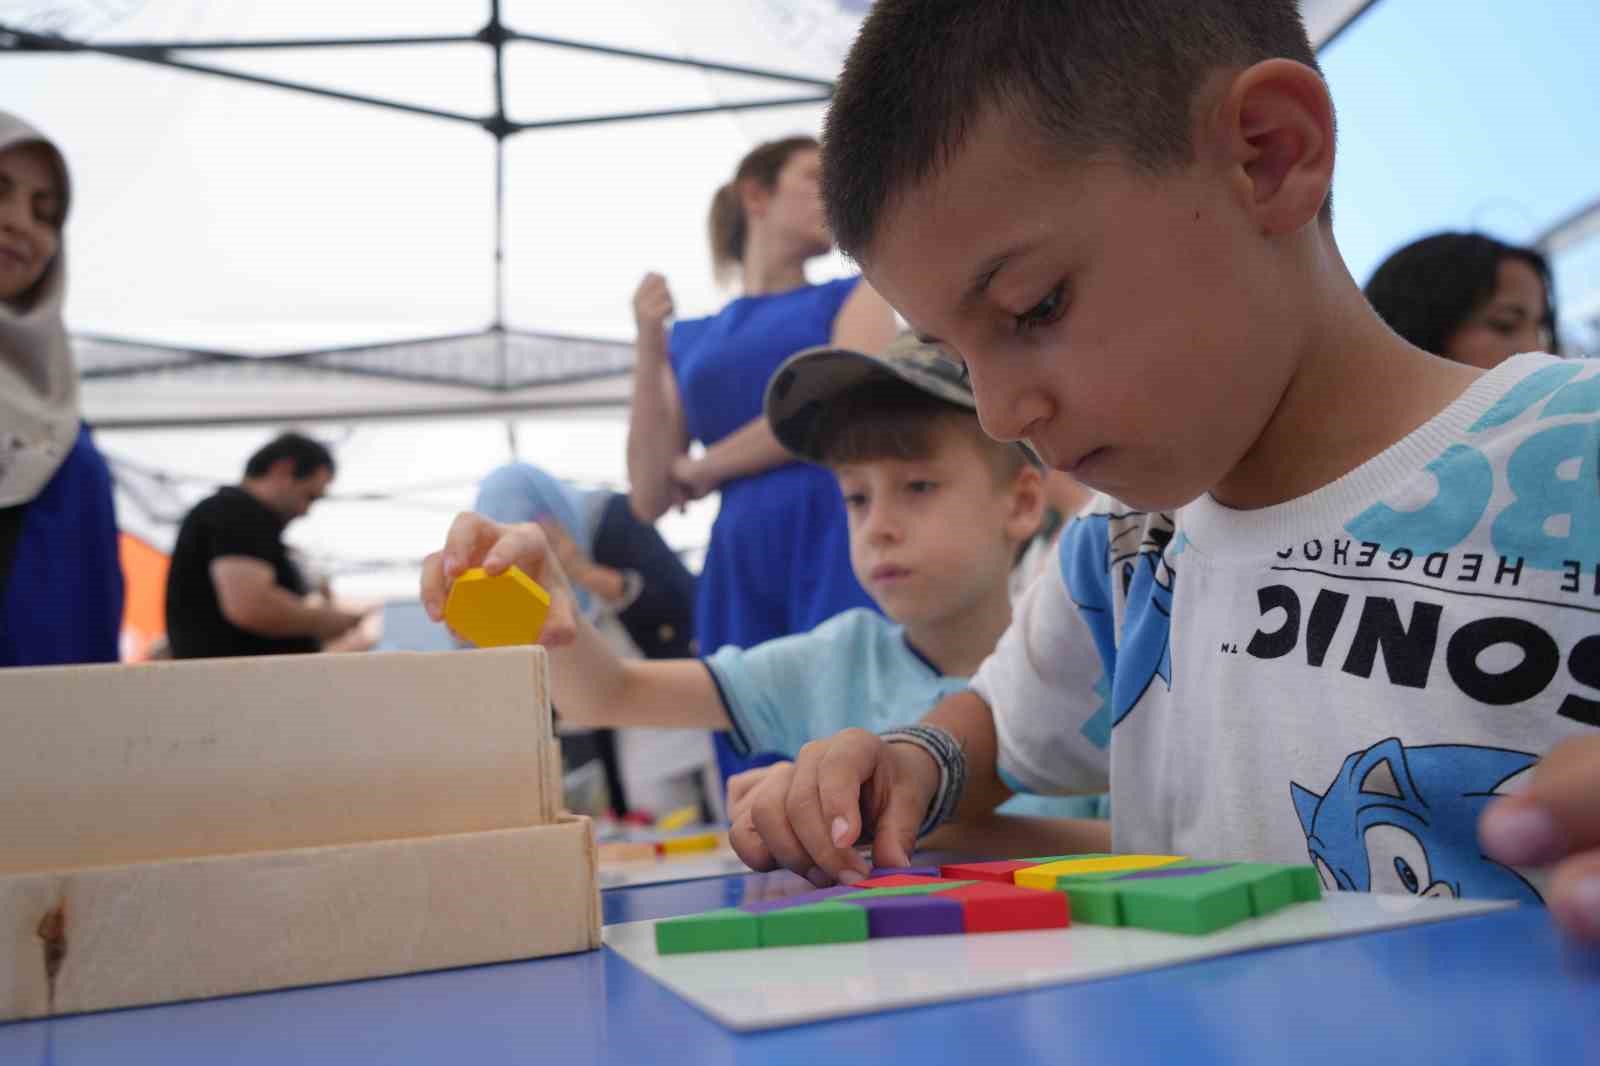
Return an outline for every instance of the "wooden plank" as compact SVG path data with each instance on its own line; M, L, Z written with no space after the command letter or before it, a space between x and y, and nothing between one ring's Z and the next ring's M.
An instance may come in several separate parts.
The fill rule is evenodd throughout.
M588 819L564 815L558 824L436 837L0 877L0 1021L232 994L593 949L601 942L594 839Z
M452 834L552 823L560 811L559 753L551 732L543 648L508 648L467 652L305 656L0 671L0 775L8 796L0 811L0 874Z

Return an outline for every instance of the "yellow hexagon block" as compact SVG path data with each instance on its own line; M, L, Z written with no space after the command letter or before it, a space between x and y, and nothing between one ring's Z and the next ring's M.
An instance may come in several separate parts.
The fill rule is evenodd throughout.
M456 579L449 594L445 609L445 620L455 633L479 647L497 647L536 643L544 625L551 601L547 591L517 567L513 566L500 575L491 578L480 568L468 569Z

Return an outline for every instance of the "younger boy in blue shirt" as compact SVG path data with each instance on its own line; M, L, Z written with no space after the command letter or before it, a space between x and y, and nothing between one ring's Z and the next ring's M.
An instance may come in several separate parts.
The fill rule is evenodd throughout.
M877 731L908 723L950 694L961 691L1011 620L1008 577L1019 549L1038 527L1043 507L1042 477L1022 449L989 439L977 423L971 393L952 364L907 334L878 357L827 347L796 354L774 374L767 396L767 416L780 442L797 456L831 468L845 499L854 572L885 614L855 608L808 631L744 649L728 646L699 659L623 661L587 621L555 607L542 640L550 652L553 701L568 724L593 727L678 727L729 730L739 753L774 751L794 757L807 742L852 726ZM537 526L497 524L479 515L463 515L452 530L444 555L431 557L424 570L424 602L436 618L454 574L479 563L492 572L511 563L565 591L567 582ZM1049 809L1055 815L1091 814L1093 802Z
M1334 112L1294 0L879 0L864 24L832 98L824 143L824 197L836 241L899 313L969 373L984 427L999 439L1026 439L1045 461L1106 495L1066 531L1049 578L1033 584L1006 636L966 690L887 741L855 730L807 747L788 776L752 796L755 830L731 836L747 862L859 879L868 866L852 845L871 830L878 863L900 865L920 830L987 811L1016 789L1068 792L1111 788L1115 849L1315 864L1326 888L1546 900L1567 930L1600 941L1600 639L1593 626L1600 585L1600 372L1531 352L1487 373L1432 357L1395 336L1371 310L1343 264L1331 232Z

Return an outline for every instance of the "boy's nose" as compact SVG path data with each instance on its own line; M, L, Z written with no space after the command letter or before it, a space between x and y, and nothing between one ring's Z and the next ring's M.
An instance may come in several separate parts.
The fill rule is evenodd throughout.
M970 381L976 403L980 425L988 436L1000 441L1010 442L1023 439L1028 429L1048 413L1048 404L1037 390L1029 388L1015 376L991 370L983 372L972 371Z

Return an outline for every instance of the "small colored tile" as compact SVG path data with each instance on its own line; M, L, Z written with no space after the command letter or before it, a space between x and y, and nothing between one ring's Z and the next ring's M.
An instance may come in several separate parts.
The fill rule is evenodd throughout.
M1057 887L1061 878L1082 874L1128 872L1159 867L1182 861L1182 856L1130 855L1106 857L1082 857L1043 864L1014 874L1014 882L1021 886L1040 889Z
M1068 897L1072 919L1077 923L1113 926L1126 925L1121 902L1121 891L1117 882L1108 877L1089 876L1070 879L1064 882L1061 889Z
M972 881L939 879L924 883L877 888L856 891L849 895L839 897L840 902L869 898L887 898L901 896L940 894L950 890L970 885ZM852 889L856 889L867 882L860 882Z
M496 647L537 643L551 603L548 593L518 567L513 567L491 578L480 568L469 568L454 580L444 610L445 620L455 633L479 647Z
M968 933L997 932L1068 927L1070 923L1070 907L1067 895L1059 891L1041 891L988 882L977 882L968 886L940 894L936 899L957 901L962 907L964 931Z
M885 868L873 868L869 873L867 879L874 879L892 876L916 876L938 878L942 876L939 867L929 866L917 866L913 867Z
M962 903L941 895L922 894L918 895L881 897L852 901L866 911L869 937L874 938L931 935L959 934L964 931Z
M853 887L860 889L906 887L937 882L942 878L916 875L896 874L891 874L880 877L869 877L857 882Z
M761 947L777 947L861 941L868 939L867 911L864 907L833 901L823 902L768 912L756 916Z
M939 868L939 874L942 878L979 880L1009 884L1013 883L1013 874L1019 870L1027 869L1040 863L1029 860L1004 860L998 861L946 865Z
M723 838L722 834L715 832L705 832L664 839L657 844L662 854L676 854L717 849L722 844Z
M657 952L664 955L697 952L756 948L760 945L757 918L740 910L728 908L690 916L660 920L655 925Z
M1162 931L1198 935L1214 932L1253 916L1249 886L1251 878L1230 868L1196 876L1130 882L1125 880L1112 882L1120 896L1123 921L1125 925Z
M1315 901L1322 899L1322 890L1321 881L1314 867L1305 865L1289 867L1296 901Z
M751 914L760 914L818 903L854 894L854 888L846 886L831 886L825 888L774 899L759 900L741 904L738 909Z
M1115 875L1114 879L1118 881L1131 881L1164 878L1195 876L1233 867L1237 864L1213 864L1209 865L1178 863L1167 867L1124 874Z

